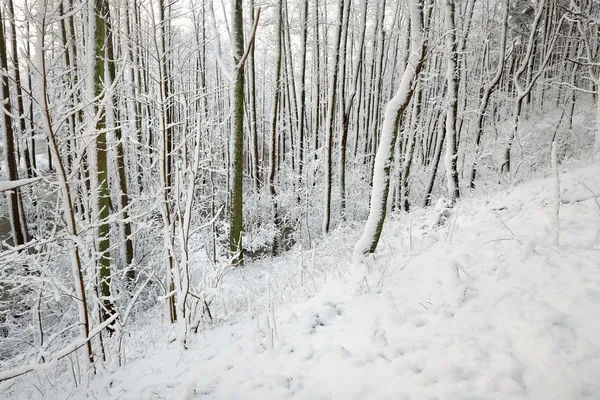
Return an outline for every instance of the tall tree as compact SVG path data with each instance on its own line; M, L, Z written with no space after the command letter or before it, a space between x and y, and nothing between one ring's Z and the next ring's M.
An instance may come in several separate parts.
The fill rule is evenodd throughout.
M339 69L340 55L340 45L343 27L344 12L346 0L338 0L338 20L336 26L335 40L333 49L334 53L332 67L332 75L329 81L330 83L328 94L326 129L327 129L326 146L326 158L325 162L326 172L325 205L323 227L323 232L328 233L330 228L333 170L332 156L333 152L333 140L334 136L336 103L338 85L337 85Z
M8 0L8 9L10 21L11 43L11 50L13 62L14 81L16 92L17 108L19 125L19 136L24 137L26 130L26 118L24 106L22 84L17 44L17 33L15 17L14 4L13 0ZM28 140L23 140L23 153L27 175L30 178L34 176L31 160L31 155L29 149Z
M4 143L5 163L9 181L17 181L18 177L14 130L13 125L9 83L9 67L8 63L4 25L3 20L2 11L0 8L0 73L2 76L2 94L4 135ZM8 202L10 223L11 227L13 243L16 246L24 245L26 236L23 233L23 222L21 218L19 199L19 188L16 188L12 191L6 192Z
M457 47L457 40L455 16L455 0L446 0L445 9L446 32L447 72L446 77L448 90L447 91L446 132L447 143L446 156L446 166L448 197L452 203L459 197L459 186L457 166L458 157L457 128L458 92L459 87L458 76L459 78L457 63L458 58Z
M230 145L230 183L231 187L230 206L230 249L233 265L243 265L243 245L242 241L243 223L243 174L244 124L244 87L245 83L243 55L244 49L243 10L243 0L233 0L232 19L233 19L232 44L233 73L232 80L231 102L232 111Z
M340 139L339 166L340 206L342 219L346 218L345 212L346 206L346 162L348 134L350 126L350 116L356 95L359 89L360 81L360 76L363 66L364 48L364 44L366 33L367 11L368 0L363 0L361 8L361 25L359 36L358 55L351 83L351 91L343 105L342 126L342 130ZM346 17L345 25L346 31L345 35L347 36L348 22L348 17ZM352 46L353 42L348 45Z
M299 124L298 131L298 188L302 187L304 160L305 134L306 110L306 69L307 47L307 35L309 20L308 22L309 0L303 0L303 10L302 14L303 18L301 38L301 63L300 67L301 71L300 84L300 91L298 123ZM298 201L300 198L298 195Z
M107 93L110 98L107 104L112 115L115 136L116 142L116 161L119 192L119 204L122 218L120 224L124 245L124 265L127 271L126 273L130 284L134 282L135 278L135 271L132 264L134 255L133 241L131 223L129 219L129 197L127 167L125 156L124 141L122 129L119 123L120 118L119 105L115 93ZM106 60L108 68L108 85L114 84L117 78L116 69L116 56L114 48L114 33L110 16L110 10L106 4L106 22L105 20L107 38L106 39Z
M271 117L270 129L269 180L268 178L269 188L269 192L271 196L272 205L273 221L276 225L276 229L280 229L280 219L277 204L275 184L277 165L277 124L281 90L282 90L282 37L283 33L282 26L282 8L281 1L275 9L276 15L275 19L276 23L276 61L275 86L273 96L273 105ZM277 234L273 246L273 253L278 251L278 236Z
M369 216L362 234L354 249L354 254L363 255L375 252L378 244L385 220L390 183L390 170L393 163L395 144L398 132L397 128L400 118L410 103L418 75L423 64L425 43L422 28L423 15L422 0L410 0L409 7L410 11L410 54L396 94L387 104L381 129L381 137L374 164L373 185L371 196Z
M96 176L97 192L94 196L96 202L98 223L98 245L100 273L100 291L103 308L101 313L103 322L109 320L116 312L111 293L111 265L110 242L110 193L108 177L106 109L103 100L105 93L106 46L107 40L106 21L108 17L108 0L95 0L94 14L89 19L93 28L94 52L93 77L93 97L96 101L93 115L97 115L95 124L96 134L95 144L96 148Z

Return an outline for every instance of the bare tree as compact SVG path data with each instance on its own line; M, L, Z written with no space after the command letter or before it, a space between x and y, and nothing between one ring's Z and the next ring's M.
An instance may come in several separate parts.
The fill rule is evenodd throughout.
M390 182L390 170L393 163L394 148L397 137L397 125L402 115L410 102L419 72L423 64L424 58L423 50L425 45L422 30L423 12L421 0L411 0L409 5L410 11L410 27L411 51L397 92L387 105L381 130L381 137L375 161L369 216L361 237L355 246L354 254L363 255L375 252L385 221Z

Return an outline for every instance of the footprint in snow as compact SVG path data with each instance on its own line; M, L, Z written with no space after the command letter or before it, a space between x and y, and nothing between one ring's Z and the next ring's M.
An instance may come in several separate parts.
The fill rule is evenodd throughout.
M411 318L410 322L412 326L416 327L414 328L419 328L423 327L428 324L428 320L424 317L420 316L416 316L418 317Z
M425 368L421 362L415 361L411 361L407 363L406 366L409 370L415 374L421 374L424 370Z
M405 347L403 346L397 346L395 347L389 348L389 349L386 353L387 358L388 358L392 360L403 357L407 351Z
M295 351L296 355L297 354L301 361L308 361L312 359L314 357L315 351L313 347L309 345L305 346L307 347L300 348Z
M422 318L415 321L415 327L419 328L424 326L427 325L428 321L426 319Z
M373 343L380 349L385 347L388 346L388 342L385 331L377 330L376 330L373 335Z

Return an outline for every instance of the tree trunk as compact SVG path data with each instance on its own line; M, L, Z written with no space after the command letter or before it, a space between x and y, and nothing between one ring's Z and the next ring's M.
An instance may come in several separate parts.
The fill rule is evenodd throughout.
M325 201L325 205L323 227L323 231L326 235L330 230L331 209L332 185L333 168L332 161L333 141L335 121L335 116L337 92L338 68L340 57L340 46L344 13L345 5L345 0L338 0L338 10L339 14L335 37L334 48L334 56L332 76L330 81L327 117L327 133L326 156L325 164L326 168Z
M122 130L117 122L114 127L116 142L117 173L119 184L119 189L120 211L122 215L122 222L120 223L123 236L124 246L124 265L126 269L126 274L130 285L134 283L136 275L133 265L134 251L131 224L129 220L129 197L127 173L127 164L126 164ZM113 33L108 5L106 5L107 14L105 23L107 34L106 44L107 48L107 59L109 76L108 85L114 84L116 77L116 66L113 39ZM119 109L116 94L110 94L112 106L113 120L119 121Z
M250 89L251 109L250 115L252 136L252 157L253 161L252 168L252 173L255 190L259 193L261 184L260 176L258 142L258 131L256 93L256 81L255 58L255 47L253 43L249 57L249 63L251 87ZM254 0L251 0L251 8L250 12L251 16L251 24L254 25Z
M346 218L345 212L346 206L346 165L347 143L350 120L350 115L356 94L359 89L361 71L364 54L364 44L366 33L367 6L368 0L363 0L361 8L361 27L358 57L351 84L353 85L351 92L343 106L342 129L340 140L339 178L340 192L340 209L342 221ZM345 35L347 38L348 22L348 16L345 17ZM347 51L348 50L344 50L344 57ZM352 42L349 47L352 48Z
M234 66L231 99L232 114L231 121L230 162L229 166L231 187L230 212L230 251L233 265L238 266L243 265L243 246L242 242L243 222L243 185L244 113L244 65L241 63L244 49L243 14L243 0L233 0L233 9L232 56Z
M443 146L445 139L446 134L446 130L440 127L435 147L433 159L431 163L431 169L429 178L428 183L425 194L424 207L427 207L431 205L432 195L435 181L437 174Z
M446 167L448 198L452 204L460 197L457 166L458 154L457 131L458 90L459 86L458 82L456 29L455 18L455 0L446 0L445 8L446 32L447 70L447 74L446 78L448 87L447 96L448 102L446 116L446 135L447 139L446 160Z
M14 81L16 90L18 119L19 121L19 137L24 137L26 132L25 116L25 112L23 100L22 84L19 65L19 61L17 45L17 33L15 19L13 0L8 0L8 7L11 30L11 37L14 76ZM35 175L32 166L28 142L28 140L24 140L23 152L27 176L29 179ZM26 229L24 234L26 241L27 239Z
M375 252L383 227L387 210L387 200L390 183L390 169L393 163L393 155L397 134L396 128L401 115L406 109L412 96L416 80L423 63L425 45L422 30L422 0L410 0L411 34L411 53L404 71L397 94L391 99L386 108L382 128L380 144L378 148L375 163L369 216L362 235L354 249L354 253L358 255L364 255Z
M269 181L269 191L272 203L273 221L278 231L280 227L280 223L277 206L275 183L277 166L277 123L281 89L282 77L282 22L282 11L281 2L276 8L276 33L277 37L276 42L276 61L275 84L273 98L273 105L271 117L270 134L270 148ZM276 235L273 245L273 253L276 254L279 246L278 241L279 232Z
M9 181L14 181L18 180L18 169L16 157L15 141L10 100L9 79L8 72L2 75L2 97L6 102L4 105L3 115L5 132L4 133L4 142L5 164ZM21 246L26 242L24 237L19 204L19 188L15 188L14 190L6 192L11 229L14 246ZM6 41L4 35L3 17L0 10L0 70L9 71L6 47Z
M298 189L302 188L304 161L305 132L306 110L306 65L307 43L308 17L308 8L309 2L308 0L304 0L303 9L303 22L301 38L301 67L300 90L298 132ZM300 202L300 197L298 194L297 201Z
M110 224L108 220L110 215L110 192L108 180L106 117L106 111L103 104L96 104L94 108L93 116L99 113L96 122L96 164L97 193L93 195L95 199L97 208L98 237L100 293L103 308L101 312L103 322L108 320L116 312L111 293L111 265L110 242ZM106 24L109 10L107 0L95 0L95 14L90 18L95 20L94 32L95 48L94 46L93 95L96 100L103 96L105 77L106 47L107 43Z

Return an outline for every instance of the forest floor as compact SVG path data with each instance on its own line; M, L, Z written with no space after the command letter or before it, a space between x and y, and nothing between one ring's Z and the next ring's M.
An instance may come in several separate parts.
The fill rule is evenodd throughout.
M315 275L310 259L299 262L270 261L271 267L250 265L226 283L224 291L234 291L241 273L259 289L267 279L278 283L276 274L288 274L296 285L266 285L256 311L239 312L196 335L185 351L176 344L137 354L123 367L94 378L86 388L59 394L65 398L128 399L554 399L600 399L600 239L600 164L574 168L560 175L560 245L553 244L554 221L551 215L553 179L537 179L495 194L462 199L451 211L440 206L394 216L387 222L380 253L365 262L352 261L351 251L360 231L344 233L345 239L321 244L333 258L335 266L319 289L308 290Z

